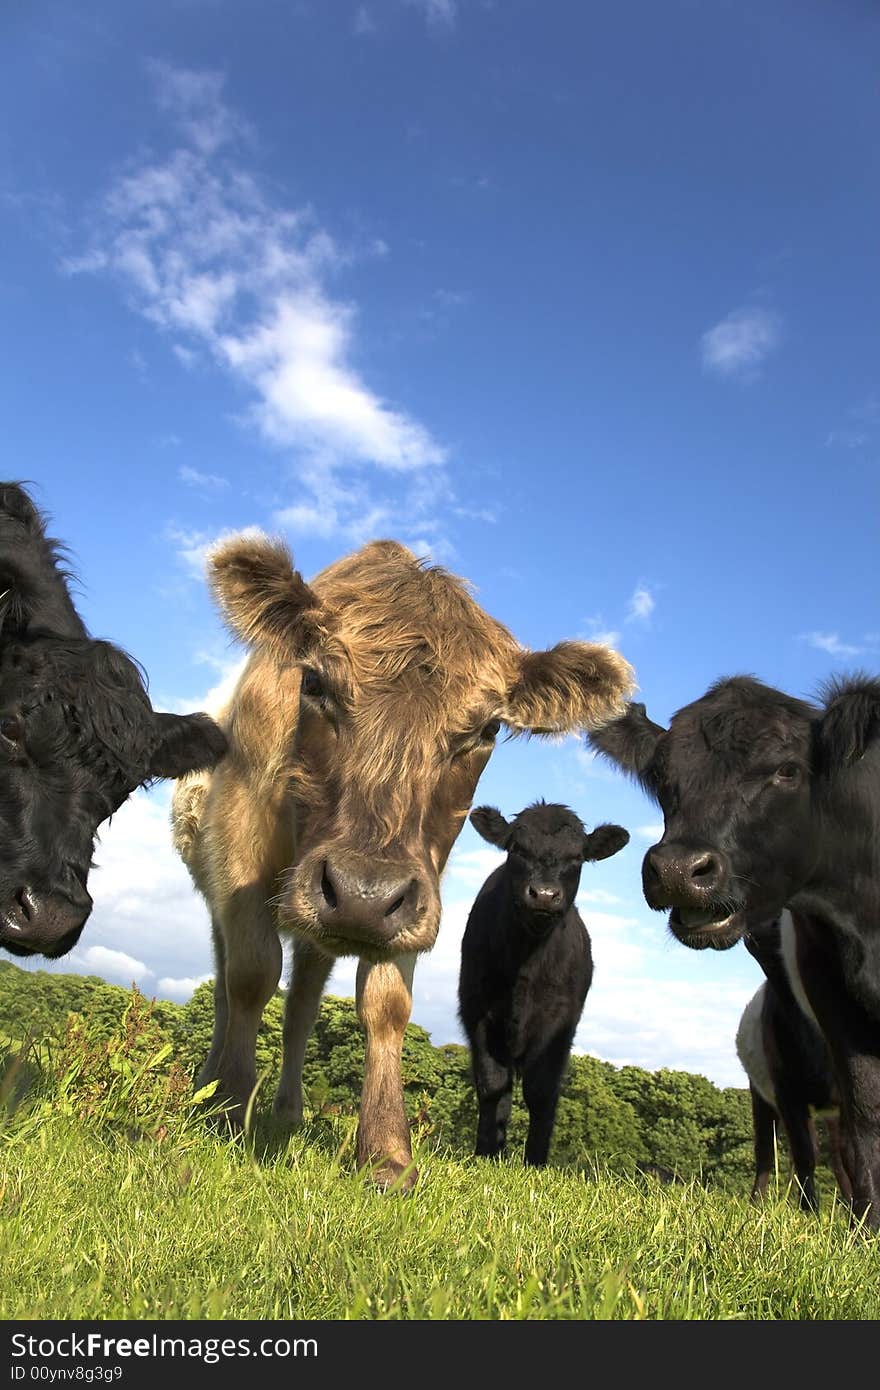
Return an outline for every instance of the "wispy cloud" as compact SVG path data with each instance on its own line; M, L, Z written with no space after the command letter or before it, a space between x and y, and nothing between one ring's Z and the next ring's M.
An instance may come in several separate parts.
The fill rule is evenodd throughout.
M767 356L777 347L781 339L782 323L779 314L762 307L744 307L733 311L703 334L701 340L701 359L704 370L724 378L754 379Z
M357 8L352 23L352 30L355 35L362 36L373 34L376 30L376 24L372 14L367 5L361 3Z
M224 491L229 485L228 480L218 475L202 472L184 464L179 470L178 475L181 481L199 490L210 492Z
M393 488L413 489L415 475L432 473L445 480L446 451L425 425L373 390L353 363L358 309L330 293L327 280L351 262L355 253L340 247L308 206L289 208L268 197L250 172L235 161L235 142L241 140L246 126L223 102L223 74L179 69L158 62L151 65L159 106L174 122L181 141L165 158L138 162L112 185L103 199L84 253L63 263L67 273L104 274L119 282L133 307L169 339L176 356L189 368L202 356L246 389L245 420L270 444L287 450L299 465L302 494L291 507L292 525L320 510L326 533L350 534L388 504L375 502L364 479L367 470L386 494ZM326 482L353 473L360 480L327 500ZM388 247L376 242L361 254L385 254ZM415 516L416 529L424 533L424 515ZM184 481L196 482L196 469Z
M826 632L815 631L802 635L801 639L814 648L833 656L846 657L859 655L866 649L862 646L853 644L842 641L837 632Z
M633 833L638 836L645 839L655 841L659 840L662 836L664 831L664 827L663 823L655 823L636 827Z
M627 604L627 611L626 622L648 622L656 606L655 598L646 586L638 584Z
M457 15L457 7L456 0L405 0L405 3L422 11L429 27L435 30L450 29L455 26Z

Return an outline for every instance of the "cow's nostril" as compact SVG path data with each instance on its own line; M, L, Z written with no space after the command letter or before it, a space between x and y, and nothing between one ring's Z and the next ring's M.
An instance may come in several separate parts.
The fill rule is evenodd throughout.
M321 889L325 901L331 910L335 910L338 904L338 897L335 889L328 874L326 860L322 870Z
M406 897L406 892L400 895L386 908L383 914L385 918L392 916L403 904Z
M691 866L691 879L698 879L716 876L718 866L717 861L713 855L706 854L694 862Z
M35 914L37 906L30 889L27 887L21 887L15 895L15 899L21 909L22 915L25 921L29 923L31 922Z

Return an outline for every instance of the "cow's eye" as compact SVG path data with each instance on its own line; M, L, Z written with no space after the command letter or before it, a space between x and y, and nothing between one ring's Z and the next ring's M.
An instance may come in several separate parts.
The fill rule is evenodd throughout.
M482 729L480 735L481 740L486 741L494 741L498 734L501 728L501 722L495 719L488 722Z
M24 721L17 715L0 716L0 735L11 743L17 744L24 738Z
M795 762L786 762L779 766L774 774L774 782L779 785L790 787L798 783L801 773L801 769L799 764Z
M301 680L301 695L323 704L328 699L328 693L319 673L312 668L303 668Z

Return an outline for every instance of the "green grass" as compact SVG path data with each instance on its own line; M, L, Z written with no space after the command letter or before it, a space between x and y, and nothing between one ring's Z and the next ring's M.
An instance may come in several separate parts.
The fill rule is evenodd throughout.
M0 1319L56 1319L874 1319L880 1316L880 1240L855 1231L832 1200L817 1221L800 1214L782 1183L764 1208L697 1183L662 1186L650 1178L627 1179L599 1167L529 1170L518 1162L452 1159L415 1140L421 1180L409 1195L379 1193L353 1164L354 1117L318 1117L290 1137L259 1118L251 1136L232 1140L194 1108L187 1079L160 1045L147 1006L135 999L115 1038L98 1038L73 1019L64 1038L21 1062L16 1048L8 1051L0 1094Z
M225 1141L194 1125L161 1142L101 1132L57 1114L4 1145L0 1158L1 1266L0 1317L5 1319L208 1318L376 1319L431 1318L863 1319L880 1317L880 1243L850 1231L840 1212L826 1211L818 1222L805 1219L781 1194L761 1210L694 1185L670 1187L566 1170L530 1171L516 1164L453 1161L422 1152L419 1186L409 1196L383 1195L352 1169L350 1136L342 1122L314 1124L262 1163L243 1141Z

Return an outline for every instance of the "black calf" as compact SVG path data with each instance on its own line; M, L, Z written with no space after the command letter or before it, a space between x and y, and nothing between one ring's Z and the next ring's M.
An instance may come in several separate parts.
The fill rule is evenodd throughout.
M536 803L509 822L492 806L473 810L470 820L485 840L507 851L507 860L488 877L474 902L463 937L459 994L459 1014L471 1048L473 1074L480 1108L475 1154L488 1156L504 1153L515 1073L521 1075L529 1121L525 1163L540 1165L546 1162L565 1067L592 978L593 966L589 934L574 904L583 862L611 857L629 841L628 832L616 825L601 825L588 835L576 814L561 805Z

